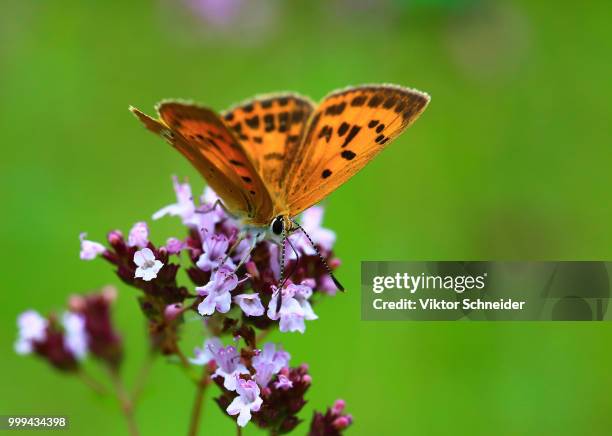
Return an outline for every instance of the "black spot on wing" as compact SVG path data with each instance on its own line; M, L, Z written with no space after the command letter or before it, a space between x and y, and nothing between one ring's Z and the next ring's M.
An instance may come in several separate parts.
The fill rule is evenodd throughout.
M275 118L273 114L267 114L263 116L264 121L265 131L268 132L275 130Z
M338 134L339 136L343 136L348 130L350 126L348 123L344 122L342 122L338 129Z
M347 160L351 160L357 155L352 151L348 150L344 150L341 154L341 157Z
M329 169L325 169L325 171L324 169L321 175L322 179L323 177L324 179L330 177L332 173Z
M356 97L354 97L351 102L351 106L355 107L362 106L363 106L366 100L366 96L362 95Z
M302 110L297 109L299 110L294 110L291 114L291 122L294 123L298 123L304 119L305 117L305 112Z
M287 131L288 130L289 118L289 113L285 111L278 114L278 116L279 132L283 133Z
M321 129L318 135L318 138L325 138L328 144L333 133L333 129L330 125L326 125L321 128Z
M341 147L343 148L347 146L355 137L359 132L361 129L361 127L355 125L351 127L351 129L346 137L344 142Z
M245 121L248 127L249 127L252 129L258 129L260 124L260 119L258 115L256 115L250 118L246 118Z
M387 98L388 99L384 101L383 106L385 109L389 109L394 106L397 101L397 99L396 97L392 95Z
M342 102L334 105L330 105L330 106L326 108L325 113L327 115L336 116L342 114L342 113L346 107L346 102Z
M368 103L368 106L372 108L378 107L382 102L383 101L383 97L381 95L377 94L374 94L370 99Z

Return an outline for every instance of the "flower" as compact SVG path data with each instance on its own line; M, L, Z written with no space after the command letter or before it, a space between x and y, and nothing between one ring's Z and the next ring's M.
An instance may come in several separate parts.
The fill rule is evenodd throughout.
M277 383L271 383L265 388L260 388L263 401L260 410L253 414L251 419L259 428L266 429L269 434L285 434L293 430L301 421L297 416L306 403L305 395L312 382L307 365L301 365L295 368L283 367L279 373L279 380L283 380L277 388ZM222 396L216 398L217 404L225 411L235 398L235 394L222 388ZM289 381L284 381L283 377Z
M174 303L166 306L164 310L164 316L167 321L172 321L174 320L182 314L184 310L183 305L180 303Z
M286 288L279 290L274 287L273 294L269 304L267 314L270 319L275 320L280 319L279 328L281 332L287 332L298 331L304 334L305 328L304 320L314 320L318 318L313 311L308 299L312 294L312 289L304 284L298 285L290 283ZM282 294L280 308L277 312L279 294Z
M62 319L62 325L58 324L57 317L53 315L46 319L31 309L18 316L19 336L15 346L15 351L19 354L29 354L33 352L44 359L56 368L63 371L76 371L78 367L78 358L83 357L87 349L87 343L83 327L84 323L70 314L66 314Z
M96 258L100 254L105 253L106 249L103 245L97 242L90 241L85 239L87 234L88 233L82 232L79 236L81 242L80 259L85 260L92 260Z
M215 269L222 265L227 265L231 267L234 267L233 263L227 255L227 251L229 247L229 240L224 234L209 234L205 239L203 243L203 253L195 264L203 271L210 271Z
M251 419L251 411L255 412L259 411L263 401L260 396L260 390L257 384L252 380L244 380L236 376L237 383L236 390L239 395L229 405L226 410L229 415L238 415L237 423L240 427L244 427Z
M231 25L238 17L241 10L244 6L245 0L187 0L187 4L192 8L195 13L212 25L220 27L226 27Z
M180 183L177 177L173 176L173 182L174 190L176 195L177 203L172 204L165 207L154 213L152 217L155 220L159 219L167 215L174 216L179 216L182 220L183 224L193 226L197 225L197 220L195 216L195 207L193 200L191 187L188 182Z
M282 368L287 366L290 359L290 354L280 349L276 352L276 345L272 343L266 343L262 351L252 359L252 364L256 371L255 379L262 388L266 387L274 375L276 375Z
M208 347L213 356L213 359L218 366L218 367L212 377L223 377L224 381L223 385L225 389L232 391L236 390L236 384L239 374L249 374L248 369L240 361L240 356L235 346L220 347L220 343L215 342L210 346Z
M33 310L29 310L20 314L17 321L18 329L18 338L15 344L15 351L19 354L30 354L33 350L33 342L41 342L45 340L48 323L46 319L42 317L39 313Z
M283 374L279 374L277 383L276 381L274 385L275 389L287 390L292 388L293 387L293 383L287 376Z
M215 224L225 218L224 212L214 205L217 198L216 194L208 187L205 189L204 194L201 198L203 205L198 207L194 204L191 187L188 182L180 183L177 177L173 175L173 185L177 200L177 203L172 204L165 207L153 214L153 219L157 220L167 215L172 216L179 216L184 224L190 228L195 229L202 234L206 232L213 233Z
M248 235L241 239L234 248L233 252L231 256L235 262L248 262L252 248L252 240L251 242L252 235Z
M345 404L344 400L338 399L331 408L328 408L324 416L321 412L314 412L309 433L307 434L310 436L337 436L341 435L343 431L351 425L353 420L351 415L343 413L345 408Z
M131 247L145 248L149 244L148 238L149 234L149 230L146 222L137 222L131 229L128 236L128 246Z
M236 288L239 282L237 277L233 270L227 266L223 266L213 273L209 282L205 286L196 287L196 290L200 296L205 296L204 300L198 306L198 312L202 315L212 315L216 310L221 313L228 313L231 303L231 291Z
M158 276L156 275L163 266L162 262L156 259L150 248L144 248L141 250L136 252L133 259L138 268L136 269L134 278L141 278L145 281L150 281Z
M310 237L315 244L325 251L331 251L335 242L336 236L334 232L321 226L323 218L324 209L320 206L313 206L302 213L301 220L301 226ZM307 255L315 255L316 251L312 246L303 232L298 229L290 238L296 250L300 250ZM295 259L295 253L291 250L285 250L290 259Z
M214 359L214 355L222 346L220 339L216 337L213 337L206 340L202 348L198 347L194 347L194 358L189 358L189 361L193 364L202 366L207 364Z
M117 291L115 287L111 286L105 286L98 292L85 295L72 295L69 300L68 304L70 312L81 316L84 321L84 327L87 338L88 351L94 356L102 360L115 367L120 364L122 357L122 343L121 338L115 329L111 317L111 305L116 300Z
M182 241L176 238L168 238L165 247L168 253L171 254L177 254L181 251L187 247L187 245Z
M234 303L238 304L246 316L259 316L264 315L265 309L261 302L259 295L256 293L251 294L242 294L238 295L233 298Z
M227 215L222 207L217 207L217 202L220 201L220 197L215 193L213 189L208 186L206 186L200 199L202 204L206 205L208 211L210 211L211 221L216 224L227 218Z
M87 354L88 348L88 339L85 327L85 318L83 315L71 312L65 312L62 318L62 323L65 330L64 342L67 349L74 354L77 359L82 359Z

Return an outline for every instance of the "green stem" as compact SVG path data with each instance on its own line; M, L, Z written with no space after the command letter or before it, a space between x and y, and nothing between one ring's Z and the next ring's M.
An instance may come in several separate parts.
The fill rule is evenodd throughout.
M81 368L77 373L78 376L84 383L98 394L100 395L104 395L108 393L106 388L100 383L94 379L90 376Z
M111 379L115 388L117 397L120 403L122 411L126 419L128 426L130 436L138 436L139 434L138 428L134 416L134 405L126 388L121 379L119 372L116 368L110 368L109 371Z
M204 396L206 389L209 383L209 371L207 365L205 365L203 371L202 376L197 385L196 395L193 403L190 422L188 436L196 436L198 432Z
M132 400L135 404L143 391L147 381L154 361L158 354L157 352L153 351L148 353L138 374L132 390Z

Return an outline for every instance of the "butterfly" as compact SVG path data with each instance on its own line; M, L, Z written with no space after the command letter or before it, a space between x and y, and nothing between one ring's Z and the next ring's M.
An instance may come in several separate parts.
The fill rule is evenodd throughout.
M158 119L151 117L133 107L129 108L147 129L162 137L188 159L222 200L224 207L250 225L257 227L268 227L276 235L284 235L298 224L293 219L296 215L324 199L359 171L419 117L431 99L426 93L394 85L362 85L332 92L317 105L308 98L294 93L282 93L259 96L238 104L219 114L208 108L182 101L164 101L157 105Z

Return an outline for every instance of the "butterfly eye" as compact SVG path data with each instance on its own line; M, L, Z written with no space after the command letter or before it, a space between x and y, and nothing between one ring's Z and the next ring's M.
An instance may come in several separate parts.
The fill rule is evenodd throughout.
M270 226L271 231L276 235L280 235L282 234L284 225L282 216L277 216L272 222Z

